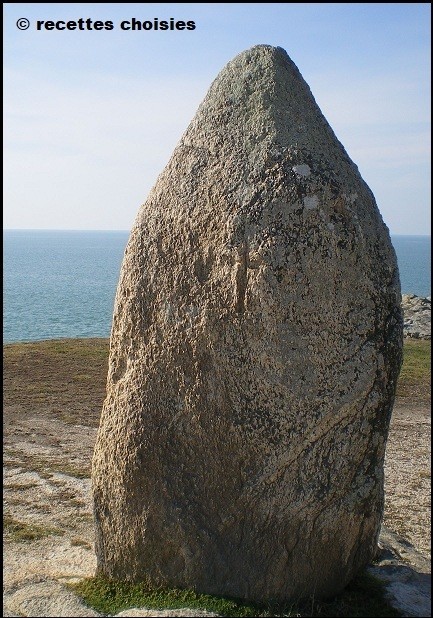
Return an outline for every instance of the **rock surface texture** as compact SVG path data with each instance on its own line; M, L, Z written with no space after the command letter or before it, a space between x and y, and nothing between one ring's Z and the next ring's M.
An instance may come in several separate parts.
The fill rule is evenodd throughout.
M107 390L93 461L93 483L98 573L120 579L149 581L211 593L258 600L330 595L340 591L376 552L383 507L383 462L389 422L401 360L402 326L399 279L395 254L373 196L320 111L305 81L284 50L261 44L239 55L220 72L138 215L126 249L115 302Z

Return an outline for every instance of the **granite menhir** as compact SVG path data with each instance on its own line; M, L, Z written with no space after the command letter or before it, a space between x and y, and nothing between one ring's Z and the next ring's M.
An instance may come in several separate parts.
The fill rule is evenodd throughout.
M260 601L321 597L338 593L375 555L384 502L383 469L385 447L402 353L401 293L395 254L373 195L322 114L300 72L282 48L260 44L238 55L220 72L138 214L126 248L116 296L111 338L107 391L93 461L93 486L96 533L97 573L115 579L147 582Z

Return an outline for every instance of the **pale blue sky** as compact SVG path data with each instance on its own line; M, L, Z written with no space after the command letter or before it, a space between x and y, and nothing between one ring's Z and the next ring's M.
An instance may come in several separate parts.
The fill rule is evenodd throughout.
M393 234L430 234L430 3L356 3L203 4L85 3L46 4L4 3L4 47L5 167L4 228L38 229L130 229L136 215L216 75L234 55L260 42L283 47L298 67L335 132L374 193L385 223ZM76 20L80 18L114 22L113 31L36 31L35 20ZM120 22L134 17L140 21L157 19L195 20L195 31L121 31ZM32 26L23 32L16 27L18 18L28 18Z

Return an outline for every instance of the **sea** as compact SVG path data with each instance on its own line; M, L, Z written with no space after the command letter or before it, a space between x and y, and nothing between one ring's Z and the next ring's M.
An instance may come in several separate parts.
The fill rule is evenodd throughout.
M128 231L81 231L5 230L3 238L4 285L3 304L3 343L23 342L65 338L109 337L110 333L115 293L124 251L129 235ZM430 267L431 237L394 235L391 239L396 251L403 293L411 293L421 296L431 296L431 272Z

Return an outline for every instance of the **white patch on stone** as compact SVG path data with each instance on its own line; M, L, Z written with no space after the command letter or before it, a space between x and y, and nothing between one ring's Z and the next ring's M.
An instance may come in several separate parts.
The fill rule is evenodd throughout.
M330 231L333 231L334 229L334 225L333 223L329 223L328 222L327 227Z
M307 210L311 210L317 208L319 204L319 199L317 195L312 195L314 196L308 196L303 199L304 206Z
M306 164L301 164L293 167L292 170L299 176L307 178L311 173L311 168Z

